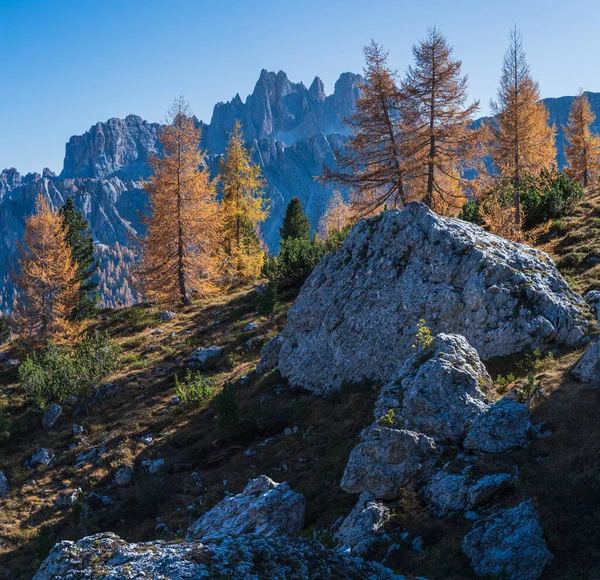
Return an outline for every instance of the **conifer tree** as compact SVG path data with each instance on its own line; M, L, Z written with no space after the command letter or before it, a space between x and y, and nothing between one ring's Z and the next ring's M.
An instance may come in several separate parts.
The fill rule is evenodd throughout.
M489 149L491 157L502 178L509 178L512 183L515 228L519 231L521 227L520 193L522 180L527 174L538 175L542 169L550 169L555 165L556 155L554 129L548 125L549 115L545 105L541 102L538 83L532 79L523 46L521 33L516 28L510 32L510 43L504 59L497 101L490 104L496 116L495 122L491 125Z
M250 153L244 144L241 124L237 120L235 126L229 137L225 155L221 162L219 177L223 194L221 206L223 226L225 261L225 272L229 283L246 282L257 278L260 274L264 260L264 254L259 236L258 224L266 219L268 212L268 203L264 196L265 181L262 176L260 167L251 162Z
M93 315L97 308L99 300L97 290L98 284L91 279L97 269L97 264L94 258L94 245L87 219L83 219L83 214L75 210L72 198L69 196L60 212L62 220L62 225L66 235L66 240L72 251L73 260L77 263L77 279L80 284L78 301L73 313L73 318L80 319Z
M35 213L27 218L23 242L19 247L19 267L20 271L15 280L18 292L14 304L14 319L20 334L37 343L43 343L50 340L58 342L64 341L71 337L76 328L70 319L78 300L80 283L77 278L78 266L74 261L71 249L67 242L60 214L51 208L48 201L40 194L36 200Z
M400 142L401 125L399 107L399 95L396 72L389 67L387 61L388 54L381 45L372 40L363 50L365 58L364 81L361 85L361 93L351 114L343 120L350 133L349 140L344 150L336 155L337 170L324 166L321 180L337 184L351 190L353 211L360 217L371 215L384 207L403 207L407 200L404 181L405 171Z
M190 112L188 104L181 98L174 102L168 114L168 123L162 128L159 139L163 153L150 159L153 174L144 185L149 200L150 214L144 220L147 232L141 243L141 259L138 271L141 282L141 288L149 298L160 300L178 300L187 305L194 295L202 296L215 291L219 264L218 250L220 226L218 206L215 187L204 164L204 154L199 147L201 132Z
M473 116L480 106L478 101L467 104L468 78L461 74L462 62L453 57L453 49L438 29L434 28L429 30L426 38L413 46L414 65L410 66L402 83L400 105L403 131L402 140L402 149L406 167L414 189L426 191L424 202L442 213L462 207L464 200L464 188L471 186L463 177L464 170L472 169L479 154L479 133L471 128Z
M572 180L581 183L585 188L598 175L600 167L600 137L591 132L590 125L594 122L596 117L592 110L586 94L580 91L572 104L567 125L563 127L566 140L565 149L565 155L568 166L563 170Z
M290 201L287 207L280 231L281 243L288 239L297 239L301 238L310 240L310 222L304 211L301 201L298 197L293 197Z
M339 191L335 190L329 200L325 211L319 223L319 235L322 240L327 240L336 232L341 232L350 225L351 219L351 213L350 208Z

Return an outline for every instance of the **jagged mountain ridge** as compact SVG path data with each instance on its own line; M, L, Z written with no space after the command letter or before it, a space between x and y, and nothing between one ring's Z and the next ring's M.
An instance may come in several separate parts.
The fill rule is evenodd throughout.
M335 153L345 145L346 133L342 120L350 111L359 93L360 75L344 72L336 83L332 94L326 96L322 82L317 76L308 89L303 83L292 83L284 72L275 73L263 70L251 95L244 102L237 94L231 101L215 105L210 124L198 121L203 133L202 145L208 152L207 162L214 176L218 171L218 161L224 150L228 134L237 120L242 121L245 136L253 150L253 160L260 165L267 180L271 214L262 227L263 237L272 252L278 249L278 229L288 202L294 195L301 199L312 224L315 229L332 190L315 180L323 164L335 165ZM158 135L160 124L146 121L134 114L122 119L115 118L97 123L82 135L73 136L66 145L64 166L59 176L45 168L42 175L34 173L21 176L14 168L0 172L0 218L6 226L0 239L0 278L3 282L0 298L0 309L9 307L13 295L8 275L15 265L15 244L23 235L24 217L32 212L35 198L40 191L58 206L70 195L89 221L102 258L101 266L113 264L130 243L129 234L140 233L140 217L145 208L145 197L140 180L149 175L148 157L159 150ZM558 163L561 168L564 164L564 148L562 126L566 122L573 97L544 99L550 113L550 120L557 128ZM129 304L134 297L126 283L100 270L103 301L108 305ZM594 111L600 114L600 93L587 93ZM600 132L600 119L592 128Z

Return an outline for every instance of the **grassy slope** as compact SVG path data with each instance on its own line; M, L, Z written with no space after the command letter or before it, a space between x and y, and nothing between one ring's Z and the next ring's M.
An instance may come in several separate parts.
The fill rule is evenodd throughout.
M0 371L1 402L7 406L12 426L10 439L0 445L0 467L6 471L13 489L0 505L0 577L29 578L56 539L74 538L109 529L132 541L159 538L157 517L174 532L184 531L202 513L222 499L225 491L240 492L249 478L264 473L279 481L285 480L307 497L307 526L328 527L351 508L356 498L340 491L339 483L349 452L358 439L360 430L370 422L375 390L367 387L349 389L330 399L317 398L303 392L289 389L277 373L242 384L237 379L251 372L261 349L247 350L243 345L252 334L273 335L285 324L285 310L274 320L259 318L254 309L251 287L177 311L175 321L156 324L165 332L153 336L153 328L144 328L153 318L138 309L110 312L95 324L119 340L125 351L125 369L112 381L120 387L118 393L74 421L86 426L87 445L71 450L71 411L66 411L53 432L42 432L39 414L28 410L16 383L15 371ZM596 538L600 522L600 391L573 382L568 373L580 353L563 353L537 375L547 395L533 410L533 421L548 421L553 436L535 442L527 449L484 460L476 468L482 473L519 468L520 484L499 501L508 507L525 498L534 497L554 560L544 577L548 579L600 578L600 549ZM461 516L435 520L423 513L408 528L425 539L426 550L420 554L405 547L391 555L387 562L405 574L421 574L433 580L475 578L459 546L462 538L472 525ZM172 405L174 373L181 372L193 347L223 345L225 354L211 373L220 389L227 379L235 381L241 422L232 434L217 428L210 402L195 411ZM539 246L554 255L575 288L582 292L596 286L599 268L594 262L595 248L600 248L600 196L596 193L590 196L569 223L563 223L558 238L539 232ZM59 489L78 487L113 497L115 504L82 515L79 510L62 511L53 506ZM144 475L137 468L135 485L128 488L109 487L116 469L122 464L138 464L145 458L164 458L167 466L158 475ZM23 465L36 448L46 446L57 454L55 465L29 472ZM109 450L98 465L74 468L76 455L101 443ZM259 330L246 335L240 330L252 319L262 324ZM155 439L149 446L140 442L139 438L150 431ZM285 428L298 426L297 434L284 435ZM418 503L409 507L411 512L422 510ZM197 486L193 474L197 472L201 486ZM245 455L247 448L257 453Z

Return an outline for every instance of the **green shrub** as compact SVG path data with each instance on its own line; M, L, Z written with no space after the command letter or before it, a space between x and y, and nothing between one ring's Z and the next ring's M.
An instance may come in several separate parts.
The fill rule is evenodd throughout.
M256 306L258 313L262 316L272 316L278 313L281 307L281 305L279 301L276 282L271 281L267 284L265 289L257 293L256 300Z
M161 324L161 320L151 311L147 305L140 304L126 310L120 315L131 325L134 332L140 332L149 328L153 328L158 326Z
M417 331L415 337L415 343L412 344L412 348L419 351L423 351L431 345L433 341L433 336L432 338L431 332L424 319L421 319L417 325Z
M475 201L466 201L457 217L462 220L473 223L480 226L482 222L480 212L479 204Z
M0 344L5 344L10 341L12 335L12 331L10 326L5 318L0 314Z
M516 380L515 375L510 373L505 376L499 374L494 382L497 390L502 391Z
M540 383L536 381L533 371L527 374L527 379L519 389L517 389L518 401L530 405L535 399L539 394L541 387Z
M320 261L326 253L325 245L315 238L311 239L301 238L289 238L281 243L279 255L276 257L277 265L275 269L276 278L271 280L276 281L278 289L300 287L308 277L314 268ZM265 274L269 273L267 268Z
M392 428L395 424L395 412L393 409L389 409L388 412L381 416L377 421L378 425L384 427L388 427Z
M216 416L216 421L218 426L223 429L228 430L232 429L239 421L238 410L238 406L236 401L234 385L229 382L224 385L222 390L214 399L213 406Z
M35 352L26 358L19 368L19 379L22 387L30 400L37 406L43 408L53 402L61 402L73 395L79 397L88 395L96 385L119 367L121 350L118 344L99 332L89 335L74 348L60 346L50 342L45 349Z
M204 376L199 372L192 372L191 369L187 369L186 376L181 382L176 374L175 377L175 392L184 404L196 407L200 405L212 396L214 389L214 381L210 378Z

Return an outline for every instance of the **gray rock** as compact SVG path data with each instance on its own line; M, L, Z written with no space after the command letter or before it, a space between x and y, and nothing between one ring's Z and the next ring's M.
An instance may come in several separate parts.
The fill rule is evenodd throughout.
M0 471L0 498L4 498L8 492L10 488L8 480L3 471Z
M53 428L62 414L63 410L61 406L55 403L50 406L44 413L42 417L42 425L45 430L49 430Z
M581 358L571 372L582 382L593 384L600 384L600 342L594 342Z
M509 580L535 580L540 577L545 567L550 563L552 556L546 545L536 511L531 500L527 500L514 508L499 510L488 517L477 521L463 540L462 547L465 554L469 559L477 575L503 577Z
M236 536L252 533L267 537L276 536L290 536L296 533L302 528L304 520L305 500L304 496L292 491L286 482L277 483L264 475L250 481L243 492L231 497L227 497L196 521L188 530L187 539L212 539L225 536Z
M84 430L83 426L73 423L72 426L72 434L76 436L83 435L84 431Z
M340 485L345 492L352 493L370 492L376 499L393 499L398 497L401 489L409 484L418 482L431 474L439 452L433 439L421 433L384 427L375 424L364 430L361 436L361 443L355 446L351 453Z
M515 477L506 473L487 475L477 480L477 482L470 486L467 492L466 503L467 509L478 505L488 500L495 494L505 489L515 481Z
M242 330L244 332L251 332L258 329L261 326L257 322L251 321L244 326Z
M159 328L160 329L156 329L150 334L155 335L159 335L164 333L164 330Z
M281 372L292 384L321 393L363 380L390 381L399 363L410 355L418 321L424 319L434 334L443 332L462 334L483 360L549 346L581 346L592 323L587 319L588 307L561 276L549 256L538 250L497 237L472 224L457 219L440 217L422 204L413 202L402 211L391 210L355 225L341 249L322 260L305 283L295 303L289 311L278 361Z
M79 487L78 489L74 489L62 490L58 493L55 503L58 508L66 509L72 507L82 495L82 491Z
M35 451L32 456L30 462L30 466L40 465L44 465L48 466L52 463L55 457L48 449L44 448L40 448Z
M62 541L53 548L38 570L33 580L76 580L86 578L102 578L106 580L118 580L126 578L136 578L182 580L209 578L292 580L332 580L336 578L351 578L369 580L406 580L380 564L326 548L319 542L296 538L274 537L270 538L254 535L220 538L206 542L193 541L181 542L156 541L145 543L128 543L111 533L104 533L84 538L76 542Z
M176 315L171 311L167 310L159 312L156 316L159 319L163 321L171 321L175 319Z
M430 512L437 517L442 517L460 510L467 509L468 476L464 474L452 474L441 471L434 475L430 482L424 487L424 497Z
M395 411L395 426L427 434L438 443L457 443L462 440L475 419L483 414L492 404L482 390L489 392L492 387L492 380L476 352L467 342L465 338L459 335L439 334L433 340L431 345L423 351L410 356L392 380L382 388L375 407L375 415L377 420L391 409Z
M506 396L491 406L487 412L482 415L476 420L466 436L464 443L465 448L473 451L480 452L500 453L512 449L525 447L528 443L528 437L531 427L529 410L526 404L519 403L510 397Z
M107 451L104 446L99 446L91 449L90 450L80 454L76 459L75 467L81 467L86 464L93 464L100 465L100 459Z
M146 471L151 474L155 474L163 467L165 462L163 458L154 460L148 459L143 460L141 463L142 468Z
M251 338L246 341L245 345L248 350L252 350L262 345L264 341L264 337L262 335L258 335L256 336Z
M121 466L116 472L114 476L114 482L116 486L123 487L128 486L132 483L133 477L133 467L129 466Z
M269 372L273 370L277 367L279 354L283 340L282 335L277 335L268 341L261 351L261 357L256 369L257 374L261 375Z
M215 364L217 360L221 357L223 351L222 347L212 346L213 347L201 348L196 349L191 355L189 359L189 364L201 368L207 368Z
M362 493L356 505L350 513L344 520L334 536L338 541L341 549L350 548L351 554L364 555L378 538L384 533L384 525L389 520L391 512L385 504L378 502L372 494Z

